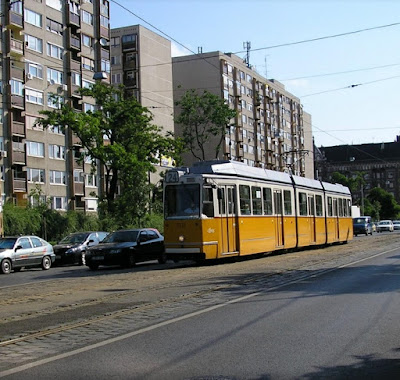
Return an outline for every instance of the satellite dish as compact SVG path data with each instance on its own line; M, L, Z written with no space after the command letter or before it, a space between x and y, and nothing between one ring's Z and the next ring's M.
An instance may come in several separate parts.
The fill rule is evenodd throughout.
M101 38L99 41L100 45L103 46L108 46L108 42L105 38Z

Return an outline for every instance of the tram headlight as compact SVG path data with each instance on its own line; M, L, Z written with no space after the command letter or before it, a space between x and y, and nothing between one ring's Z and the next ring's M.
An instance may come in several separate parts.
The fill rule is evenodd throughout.
M178 239L180 241L178 242L183 242L185 239L183 235L180 235Z

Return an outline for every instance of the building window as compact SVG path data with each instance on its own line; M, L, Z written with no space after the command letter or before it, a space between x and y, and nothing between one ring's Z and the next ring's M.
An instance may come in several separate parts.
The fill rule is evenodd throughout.
M95 187L97 187L97 176L94 174L87 174L86 177L86 186Z
M94 60L91 59L86 57L82 57L82 68L90 71L94 71Z
M43 183L45 183L45 170L43 169L39 169L27 168L27 178L28 182Z
M64 99L63 97L52 93L48 93L47 96L47 106L51 108L60 109L62 104L64 103Z
M85 10L82 10L82 22L87 23L85 24L93 25L93 14Z
M3 122L3 108L0 108L0 124L4 123Z
M89 88L89 89L93 87L94 83L83 79L82 82L82 87L85 88Z
M65 197L53 197L52 200L52 208L56 210L66 210L67 204L67 198Z
M44 157L44 143L29 141L27 141L26 144L27 151L27 155L31 156L40 157Z
M87 35L83 34L82 35L82 43L83 45L91 48L92 46L93 48L93 38Z
M92 104L87 103L83 103L83 111L86 112L91 111L89 112L94 112L95 110L95 106Z
M60 23L55 21L48 18L46 20L46 30L51 32L62 36L63 34L63 25Z
M27 88L26 90L25 88L25 96L26 102L32 103L34 104L43 105L43 92L36 90Z
M108 60L102 59L101 62L101 71L104 72L110 73L110 61Z
M41 79L43 79L43 69L42 65L31 62L27 62L26 65L26 72L28 76L27 80L28 79L30 79L29 76L35 77Z
M100 3L100 12L103 16L104 15L108 16L109 14L109 4L107 0L101 0Z
M126 35L122 36L122 40L121 38L122 43L131 43L136 41L136 35L134 34L129 34L131 35Z
M10 10L15 13L22 15L22 11L23 9L22 5L22 1L15 1L11 2L10 0L9 4Z
M120 46L120 38L119 36L117 37L111 37L110 43L111 45L111 47L116 47Z
M50 133L58 134L63 135L65 135L63 128L61 126L57 125L58 126L50 126L49 129Z
M50 173L50 184L66 184L66 173L62 171L57 171L51 170Z
M65 160L65 147L63 146L50 144L49 147L49 158L63 160Z
M111 83L113 84L117 84L121 83L121 74L119 73L117 74L112 74L111 79Z
M81 74L80 74L76 72L72 72L71 75L71 84L74 85L81 87Z
M51 68L47 68L47 78L48 82L53 83L59 84L63 84L63 72Z
M43 40L36 37L28 35L25 35L25 39L26 47L31 50L41 53L43 53Z
M102 26L106 28L110 27L109 26L109 21L108 17L106 17L102 15L100 15L100 22L101 26Z
M46 4L51 7L59 11L63 10L62 9L62 0L46 0Z
M34 25L38 27L42 27L42 15L31 10L27 9L25 9L25 22Z
M74 170L74 182L77 183L84 183L84 175L83 171L79 170Z
M47 55L54 58L61 59L63 58L63 53L64 49L63 48L53 44L47 43Z
M79 4L74 2L75 1L69 1L69 9L72 14L79 16L80 14L80 8Z
M24 82L13 79L10 80L11 90L11 94L14 95L23 96L23 83Z
M120 56L111 56L111 64L114 65L119 65L121 63L120 60Z

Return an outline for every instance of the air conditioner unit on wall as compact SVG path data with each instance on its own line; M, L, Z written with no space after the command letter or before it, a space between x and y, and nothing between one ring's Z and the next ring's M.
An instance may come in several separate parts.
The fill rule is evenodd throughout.
M0 160L2 158L6 158L7 156L7 151L0 151Z
M29 80L33 79L34 78L32 74L31 73L27 73L26 75L26 79Z

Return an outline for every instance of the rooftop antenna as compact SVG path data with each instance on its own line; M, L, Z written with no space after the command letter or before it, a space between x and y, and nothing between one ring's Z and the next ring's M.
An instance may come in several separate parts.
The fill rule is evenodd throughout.
M245 62L248 68L249 66L250 68L250 56L251 42L248 41L243 43L243 47L246 51L246 55Z
M202 54L203 52L203 48L202 47L198 47L198 54Z

